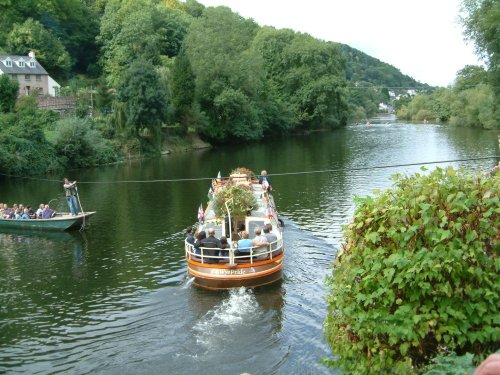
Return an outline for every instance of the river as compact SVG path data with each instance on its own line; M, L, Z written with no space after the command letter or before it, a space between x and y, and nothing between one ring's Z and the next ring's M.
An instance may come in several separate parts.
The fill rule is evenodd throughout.
M370 194L375 189L391 187L391 174L417 172L420 166L368 169L364 168L444 160L477 158L498 154L498 132L440 126L395 123L392 118L381 118L370 126L360 125L304 137L291 137L246 145L239 145L175 154L148 161L136 161L69 173L69 177L78 181L81 204L86 211L97 211L85 232L26 235L22 233L0 233L0 373L194 374L200 371L204 374L325 374L336 373L320 364L321 358L331 355L323 336L322 326L326 311L324 279L342 240L342 225L348 222L354 210L353 197ZM196 221L198 205L206 203L209 180L176 181L151 181L215 177L220 170L223 176L237 166L245 166L257 172L265 168L271 176L278 211L285 224L284 238L286 251L283 282L253 290L243 289L221 292L207 292L191 285L183 256L184 229ZM67 211L61 184L50 180L64 176L55 176L44 180L0 178L0 201L37 205L44 201L57 210ZM495 163L494 159L441 164L487 170ZM286 173L325 170L330 172L301 174Z

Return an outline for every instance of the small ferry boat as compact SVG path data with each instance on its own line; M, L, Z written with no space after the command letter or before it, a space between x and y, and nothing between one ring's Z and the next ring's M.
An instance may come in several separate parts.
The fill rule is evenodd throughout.
M69 213L57 213L53 218L41 219L31 219L27 220L15 219L8 219L0 218L0 231L3 229L9 229L31 231L61 231L81 229L95 212L86 212L73 216Z
M265 181L262 185L252 172L243 168L239 168L231 173L230 177L225 179L219 178L213 180L209 192L209 204L204 212L200 206L198 217L200 221L196 233L215 231L215 238L220 239L223 235L227 240L229 247L223 250L193 245L185 239L185 255L188 266L188 272L194 278L193 283L197 286L214 290L241 287L256 287L276 282L282 278L283 261L285 253L283 243L283 230L282 221L278 218L274 200L267 187ZM255 239L255 229L264 229L265 225L275 240L265 245L237 248L241 236L246 236L242 229L247 233L250 240ZM242 198L239 193L246 194L253 198L251 207L241 208ZM240 203L240 208L235 207Z

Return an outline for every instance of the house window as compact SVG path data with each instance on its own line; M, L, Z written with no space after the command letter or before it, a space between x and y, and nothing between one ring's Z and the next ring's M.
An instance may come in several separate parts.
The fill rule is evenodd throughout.
M35 68L35 62L34 61L30 61L29 64L29 65L31 68Z
M31 79L30 75L28 74L26 74L25 77L25 81L30 81Z
M41 82L41 75L37 74L36 76L36 80L37 82Z
M6 67L12 67L12 62L9 58L8 60L5 60L5 63Z
M18 80L17 75L13 74L10 75L10 76L12 80Z
M18 63L19 67L23 68L25 67L25 63L24 60L20 60Z

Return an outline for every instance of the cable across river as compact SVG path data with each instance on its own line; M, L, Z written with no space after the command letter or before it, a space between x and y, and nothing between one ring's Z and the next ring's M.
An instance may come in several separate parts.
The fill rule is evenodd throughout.
M424 165L442 164L449 163L475 161L493 159L491 160L496 160L500 158L498 155L492 155L483 157L456 159L408 163L373 166L352 167L348 168L326 169L307 171L288 172L267 174L271 177L299 175L342 172L359 171L377 169L382 169L406 167ZM197 181L211 180L217 177L198 177L196 178L161 179L145 180L124 180L102 181L78 181L78 184L113 184L154 183L190 182ZM24 179L39 181L55 182L59 183L62 181L58 179L48 179L22 176L0 173L0 175L13 178Z

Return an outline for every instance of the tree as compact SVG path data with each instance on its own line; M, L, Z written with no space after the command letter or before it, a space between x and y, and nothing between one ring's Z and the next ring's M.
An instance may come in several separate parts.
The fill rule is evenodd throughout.
M109 86L115 88L120 84L125 71L129 68L132 62L142 57L147 53L149 54L148 59L154 61L157 65L160 61L158 47L158 38L153 20L153 15L155 10L149 0L111 0L106 4L105 12L101 20L100 34L97 38L102 45L101 54L101 63L106 74ZM156 51L156 56L151 56L152 51Z
M498 349L498 304L500 292L499 261L500 238L498 234L500 223L499 201L500 176L474 176L450 167L445 169L437 168L434 172L406 177L397 174L394 188L359 200L352 221L344 228L345 243L337 255L332 273L328 279L328 312L325 324L326 338L335 357L328 363L341 369L346 373L414 373L440 351L470 352L477 355L494 351Z
M458 72L455 80L454 89L459 90L464 90L470 88L476 87L477 85L486 83L488 80L488 75L486 71L483 67L471 65L467 65L462 69Z
M205 6L195 0L186 0L185 5L186 3L186 11L193 17L201 17L205 8Z
M270 27L266 27L259 30L255 38L252 48L262 56L270 87L274 95L291 110L294 126L306 129L325 126L333 127L346 124L346 108L343 89L345 85L344 74L344 61L340 51L334 43L320 41L306 34L296 33L291 30L276 30Z
M465 28L464 33L467 39L475 43L477 54L487 62L491 70L498 70L500 67L500 47L498 31L500 24L500 2L493 0L463 0L462 5L462 10L465 14L460 18Z
M206 8L202 17L193 20L191 27L185 41L186 52L196 78L196 97L201 109L207 116L209 120L207 124L202 124L197 128L201 134L214 141L224 142L228 139L237 140L259 139L263 135L264 125L259 114L262 107L261 96L264 79L264 73L261 57L254 51L250 49L251 43L259 26L252 20L246 20L225 7Z
M195 77L189 59L184 50L183 49L176 58L171 72L170 89L171 102L174 108L174 115L175 119L183 124L187 131L188 124L187 117L193 109L195 98Z
M140 59L133 62L129 69L125 73L121 84L118 89L118 100L125 103L126 109L127 124L138 132L144 129L148 129L158 143L160 140L160 131L161 125L165 118L167 111L167 93L166 89L161 83L153 65L150 62Z
M177 56L181 48L182 43L188 30L191 18L188 14L181 10L157 7L156 12L153 13L152 19L155 31L158 35L158 46L160 54L172 57Z
M49 73L57 78L64 78L72 66L72 61L67 51L61 41L50 32L38 21L28 18L23 24L14 24L13 28L8 37L8 49L14 54L23 55L27 55L30 50L36 52L36 58Z
M2 74L0 77L0 112L10 112L14 108L18 94L19 89L19 85L17 80L11 80L7 74Z

